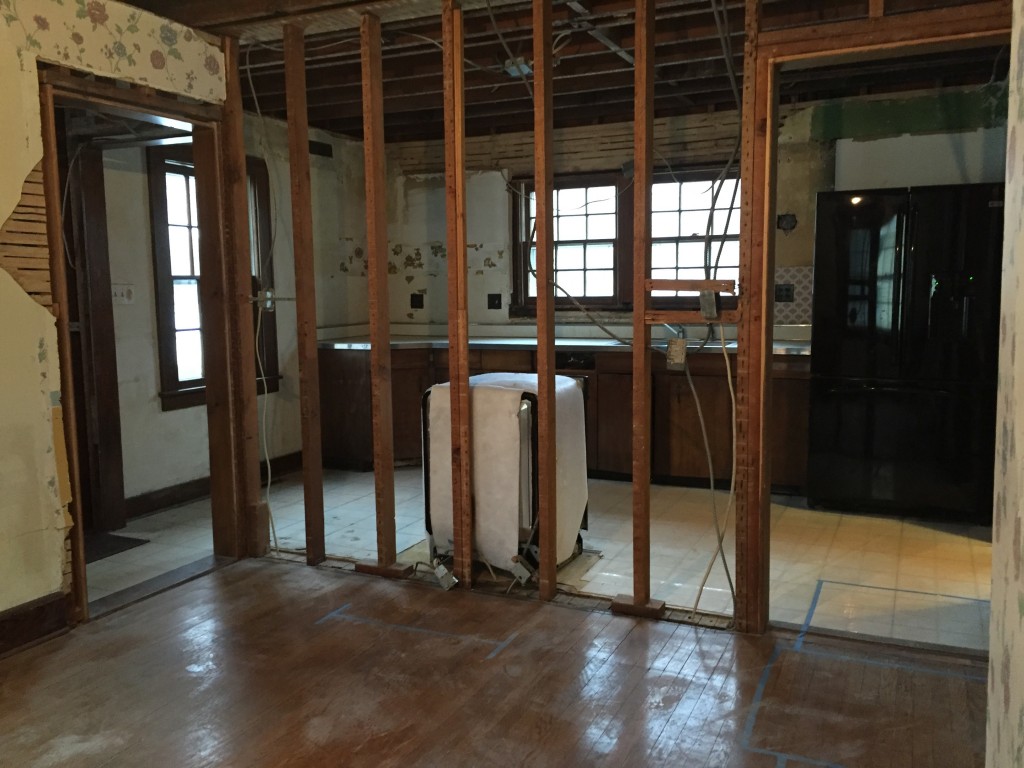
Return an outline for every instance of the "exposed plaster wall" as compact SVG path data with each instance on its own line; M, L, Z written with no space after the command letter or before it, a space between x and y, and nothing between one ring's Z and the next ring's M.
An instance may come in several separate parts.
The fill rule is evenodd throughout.
M1024 155L1019 151L1024 143L1024 20L1021 3L1016 2L1014 11L1006 169L1006 195L1001 310L999 378L997 399L996 454L989 672L987 768L1024 765L1024 361L1020 343L1024 329Z
M428 324L444 327L447 323L447 298L446 197L444 175L436 174L406 176L394 172L389 179L389 224L388 228L390 315L395 334L406 332L401 326ZM469 172L466 176L469 322L476 325L507 324L511 290L510 273L510 205L503 174L497 171ZM486 307L489 292L501 295L501 310L491 310ZM424 307L418 310L411 307L412 294L423 295Z
M836 142L835 157L835 189L844 190L996 182L1003 181L1006 161L1006 127L980 128L973 131L915 135L909 134L866 141L843 139Z
M223 55L195 32L112 0L0 0L0 148L0 221L6 221L17 204L25 177L42 157L37 68L37 59L210 101L224 100ZM64 524L57 507L53 432L50 417L51 390L59 390L54 318L25 294L6 273L0 274L0 393L0 611L60 590L63 568ZM46 384L41 383L43 352L48 366Z

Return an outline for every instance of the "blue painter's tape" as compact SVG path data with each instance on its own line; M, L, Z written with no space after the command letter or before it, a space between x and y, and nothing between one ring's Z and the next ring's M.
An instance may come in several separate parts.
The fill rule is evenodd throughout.
M819 579L807 614L804 622L793 647L798 650L802 647L804 640L812 621L821 593L823 585L823 580Z
M499 644L497 646L486 658L486 660L490 660L494 658L510 645L513 640L517 637L519 631L513 631L506 639Z
M975 682L987 682L987 676L952 670L905 663L901 662L834 653L817 649L798 648L794 646L793 651L802 654L820 658L825 658L877 667L893 669L942 677L960 679Z
M951 599L989 604L991 602L985 599L921 591L917 590L860 584L850 582L830 580L820 580L830 584L862 588L921 595Z
M340 607L326 614L315 622L316 625L321 624L333 618L339 617L350 607L351 603L346 603Z
M322 617L314 623L318 625L332 619L336 619L365 625L381 627L446 639L482 643L496 646L486 658L491 659L495 657L510 645L518 635L518 631L513 631L504 641L498 641L471 635L452 633L409 625L389 622L367 617L346 613L351 603L346 604Z

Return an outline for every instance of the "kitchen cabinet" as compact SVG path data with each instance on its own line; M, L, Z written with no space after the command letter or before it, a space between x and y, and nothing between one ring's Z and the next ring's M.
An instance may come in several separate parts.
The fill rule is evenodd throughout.
M596 476L628 477L632 470L632 361L628 350L560 351L556 354L556 373L576 377L584 386L588 471ZM326 466L362 470L372 469L372 432L370 410L369 351L325 348L320 349L323 449ZM666 370L662 355L652 357L652 476L656 481L698 483L708 479L707 460L693 396L684 372ZM779 490L798 491L805 485L806 473L809 385L809 358L777 354L773 360L772 400L768 425L772 456L772 485ZM448 380L448 349L417 348L395 348L392 352L392 386L395 457L397 464L421 461L421 396L432 384ZM731 474L732 454L731 404L722 355L706 352L690 355L691 372L704 414L716 483L727 485ZM470 349L468 361L471 375L495 371L535 372L535 352L531 349ZM735 354L730 358L735 381Z
M372 469L373 459L370 371L370 354L368 350L338 350L320 348L318 357L320 376L322 447L324 466L365 471ZM392 402L394 453L396 463L417 463L421 456L420 429L420 405L422 393L432 384L431 349L392 349Z

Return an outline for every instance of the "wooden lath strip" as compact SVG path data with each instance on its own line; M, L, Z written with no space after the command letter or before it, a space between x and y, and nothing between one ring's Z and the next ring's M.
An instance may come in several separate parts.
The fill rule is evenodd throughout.
M46 308L52 308L50 257L47 234L47 220L43 187L43 176L40 162L26 177L19 202L12 214L0 229L0 264L35 301Z

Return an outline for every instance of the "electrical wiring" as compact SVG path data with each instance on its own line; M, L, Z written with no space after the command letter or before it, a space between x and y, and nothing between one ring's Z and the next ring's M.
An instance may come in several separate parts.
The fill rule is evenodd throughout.
M497 23L493 10L491 0L486 0L486 7L494 30L509 59L510 64L514 65L516 59L506 41ZM533 91L525 74L520 67L518 72L531 100L533 97Z
M68 165L61 202L61 221L66 221L66 217L67 205L72 176L77 162L87 143L83 142L78 145ZM71 270L77 269L76 265L73 260L68 242L68 238L64 237L62 242L66 263Z
M715 561L720 556L725 573L735 614L735 588L724 550L725 526L727 526L730 514L735 502L736 448L736 408L735 393L731 378L731 365L728 358L723 325L718 323L722 353L725 358L726 372L731 401L732 463L729 494L723 521L718 516L712 457L700 401L687 363L685 370L688 383L695 402L708 465L710 481L709 485L714 523L716 530L717 546L708 563L696 595L691 615L695 615Z
M486 67L464 56L464 63L468 65L473 69L492 74L500 74L504 72L503 67ZM419 39L432 44L442 51L444 47L441 42L427 36L416 33L405 31L397 31L395 34Z
M253 82L249 60L250 47L246 52L247 66L247 78L260 124L260 148L262 157L271 177L270 191L271 241L264 260L262 253L258 263L260 283L264 271L269 270L276 244L277 227L272 224L277 210L275 195L276 189L276 176L267 143L267 129ZM265 394L261 402L260 415L264 459L267 471L267 480L264 498L268 511L268 516L274 552L282 553L277 536L271 500L271 493L273 474L270 452L270 433L268 427L269 395ZM255 352L260 379L265 382L266 378L261 349L259 342L265 308L260 296L256 296L251 298L256 302L257 314Z

